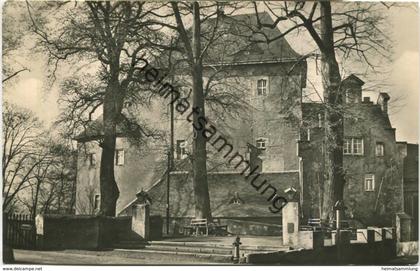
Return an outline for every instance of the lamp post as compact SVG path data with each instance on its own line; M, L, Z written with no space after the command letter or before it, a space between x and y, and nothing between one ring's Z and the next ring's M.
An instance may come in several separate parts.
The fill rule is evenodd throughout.
M169 207L170 201L170 180L171 162L171 152L168 152L168 158L167 178L166 197L166 234L169 235L169 229L170 221L169 223L170 213L170 205Z
M238 263L240 259L240 246L242 243L240 242L240 238L238 235L235 240L232 244L234 246L234 250L233 257L234 262Z
M341 232L340 234L341 226L341 221L343 212L345 208L344 203L342 200L339 200L335 203L334 208L334 209L336 213L336 231L337 229L336 238L337 256L337 260L340 262L343 258L343 245L341 241Z
M292 201L296 201L297 190L293 187L292 186L284 190L285 193L288 201L290 202Z

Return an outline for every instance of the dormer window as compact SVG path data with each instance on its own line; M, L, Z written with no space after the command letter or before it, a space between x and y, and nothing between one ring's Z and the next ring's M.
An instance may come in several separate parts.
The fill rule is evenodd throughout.
M268 139L266 138L258 138L256 141L256 147L261 150L266 150L267 147L267 143Z
M96 157L95 153L90 153L88 156L89 161L89 165L91 166L95 166L96 164Z
M266 96L268 92L268 80L264 78L265 79L261 79L257 80L257 95L260 96Z
M116 150L115 161L116 165L121 166L123 166L125 162L125 157L124 150L122 149L118 149Z
M244 202L239 196L238 192L235 192L234 197L229 200L229 204L236 205L240 205L244 203Z
M185 159L187 156L187 152L186 147L187 149L187 144L186 140L177 140L176 151L176 159Z

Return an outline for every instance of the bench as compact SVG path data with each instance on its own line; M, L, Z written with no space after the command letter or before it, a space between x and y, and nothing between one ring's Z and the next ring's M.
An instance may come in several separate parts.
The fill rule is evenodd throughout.
M312 218L308 219L307 227L311 227L314 230L336 229L336 220L332 220L328 223L325 223L322 219L318 218ZM342 220L341 223L341 228L344 229L349 229L350 227L349 223L350 224L348 220Z
M190 235L193 233L198 236L202 230L204 233L205 231L205 235L213 234L217 235L222 234L227 232L227 225L220 225L220 220L218 219L214 219L210 222L209 223L207 219L192 219L189 226L184 226L184 235Z
M348 229L352 228L350 226L350 222L347 220L341 220L340 223L341 229ZM335 229L336 227L336 220L332 220L331 223L331 227Z
M308 219L308 226L312 227L313 230L321 230L323 228L322 221L321 219L317 218L312 218Z

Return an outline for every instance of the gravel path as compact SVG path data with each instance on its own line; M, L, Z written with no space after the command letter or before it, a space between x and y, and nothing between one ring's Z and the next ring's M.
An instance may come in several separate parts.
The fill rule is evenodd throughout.
M37 251L14 249L14 255L16 263L27 264L29 263L34 264L46 264L79 265L142 265L149 264L147 265L178 264L218 264L210 262L208 259L202 259L191 257L168 255L149 254L128 255L115 251L92 251L74 250L52 251Z

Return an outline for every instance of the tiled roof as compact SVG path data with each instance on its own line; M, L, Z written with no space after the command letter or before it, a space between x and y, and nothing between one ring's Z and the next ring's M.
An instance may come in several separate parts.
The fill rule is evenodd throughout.
M253 63L264 62L287 61L294 61L302 57L294 51L284 37L277 39L282 33L277 27L273 28L266 28L258 29L257 24L257 15L253 13L251 14L245 14L230 16L221 16L218 20L218 26L225 35L209 49L208 55L204 62L207 64L222 63ZM274 22L270 15L266 12L258 14L260 21L266 24L273 24ZM204 32L207 29L212 29L216 22L215 18L209 20L202 26ZM266 41L267 39L276 39L268 44Z
M103 117L102 115L97 118L89 123L85 128L83 132L79 133L74 139L80 142L84 142L92 140L99 138L104 135L103 128ZM117 124L116 131L117 129L117 135L123 134L122 133L122 129L121 124Z
M382 112L380 105L371 102L352 103L351 107L347 108L345 112L345 117L357 118L363 121L363 125L375 123L379 125L385 129L392 129L392 126L388 116ZM318 114L322 114L325 108L325 104L321 103L311 102L302 103L302 118L305 123L313 123L316 127L318 124Z

